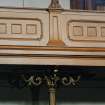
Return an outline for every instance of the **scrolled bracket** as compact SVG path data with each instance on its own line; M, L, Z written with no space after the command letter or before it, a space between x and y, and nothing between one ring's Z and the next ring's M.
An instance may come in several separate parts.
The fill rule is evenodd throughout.
M67 86L71 85L75 86L80 80L80 76L77 76L77 79L72 78L74 77L68 76L70 77L63 77L62 80L61 80L63 85Z
M32 86L31 85L35 86L39 86L43 83L42 82L47 85L47 86L50 90L51 88L56 89L57 85L58 87L58 83L59 81L62 85L67 86L75 86L79 84L81 76L80 78L80 76L76 76L75 78L71 76L65 76L63 77L59 75L57 75L58 70L54 70L51 76L51 73L50 75L46 75L46 74L43 76L35 76L33 75L28 78L28 79L24 77L26 76L23 76L23 80L24 80L27 85L28 83L28 86Z
M25 76L23 76L24 81L30 86L33 85L38 86L42 84L42 78L38 76L32 76L28 79L25 78Z

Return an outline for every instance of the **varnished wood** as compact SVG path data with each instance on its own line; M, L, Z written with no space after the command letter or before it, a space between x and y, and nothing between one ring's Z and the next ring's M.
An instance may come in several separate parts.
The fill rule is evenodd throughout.
M78 51L85 52L89 51L94 52L100 52L98 51L102 52L105 52L105 48L98 48L92 47L93 48L88 47L90 48L78 47L69 47L63 46L65 47L61 47L57 46L59 47L55 46L45 46L47 47L41 46L36 47L38 46L16 46L12 45L14 46L10 45L6 46L8 45L0 45L0 49L6 49L15 50L13 49L17 50L15 49L20 50L36 50L34 51L38 50L41 51L39 50L48 51Z
M65 45L63 41L61 40L51 40L48 42L48 46L55 47L64 47Z

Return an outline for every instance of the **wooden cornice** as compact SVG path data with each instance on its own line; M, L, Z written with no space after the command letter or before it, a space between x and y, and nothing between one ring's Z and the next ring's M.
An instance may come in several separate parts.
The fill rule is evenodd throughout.
M39 50L50 51L75 51L88 52L86 51L93 52L105 52L105 48L100 48L90 47L92 48L88 47L90 48L86 47L88 48L82 47L61 47L49 46L43 47L45 46L21 46L7 45L0 45L0 49L4 49L17 50L33 50L37 51L35 50L41 51Z

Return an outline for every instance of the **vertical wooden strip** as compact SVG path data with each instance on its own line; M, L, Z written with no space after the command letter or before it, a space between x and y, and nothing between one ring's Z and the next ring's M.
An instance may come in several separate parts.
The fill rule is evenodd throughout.
M59 17L55 16L53 18L53 40L59 40L59 35L58 22L58 18Z

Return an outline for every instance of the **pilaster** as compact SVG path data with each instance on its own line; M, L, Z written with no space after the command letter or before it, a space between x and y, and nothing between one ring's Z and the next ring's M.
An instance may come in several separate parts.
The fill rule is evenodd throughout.
M48 11L49 9L49 13L50 27L50 37L49 35L50 38L48 44L50 46L64 46L64 42L62 40L61 31L60 33L61 27L60 29L61 24L60 26L61 22L59 21L61 21L60 17L61 18L60 14L61 16L62 9L61 4L60 6L59 0L52 0L51 4L50 5Z

